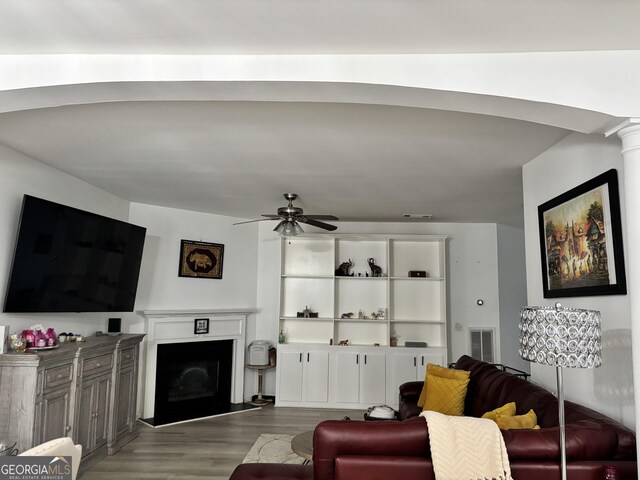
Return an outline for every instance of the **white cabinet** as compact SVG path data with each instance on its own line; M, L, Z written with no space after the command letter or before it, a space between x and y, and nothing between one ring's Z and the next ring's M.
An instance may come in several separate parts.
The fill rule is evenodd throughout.
M446 366L444 351L441 353L425 353L425 349L404 349L398 348L394 354L387 357L387 368L386 375L388 384L387 395L387 405L398 405L399 388L403 383L414 381L420 381L424 380L428 363L436 364L442 366Z
M276 398L279 405L291 405L324 406L328 401L329 352L315 349L294 348L288 350L278 349L277 388Z
M380 353L335 352L335 400L337 404L362 404L366 405L383 404L386 396L385 371L386 354Z
M282 240L281 247L280 311L279 327L285 338L285 343L278 346L278 359L276 377L276 405L345 408L360 408L387 403L392 406L398 405L398 386L407 381L423 379L427 362L447 365L446 236L428 235L308 234ZM348 276L336 275L335 271L344 261L353 263ZM404 348L406 342L421 342L429 348ZM370 262L379 267L380 276L374 277ZM338 346L339 341L348 341L348 347ZM397 347L392 347L391 338L397 339ZM420 276L410 275L412 271L423 272Z

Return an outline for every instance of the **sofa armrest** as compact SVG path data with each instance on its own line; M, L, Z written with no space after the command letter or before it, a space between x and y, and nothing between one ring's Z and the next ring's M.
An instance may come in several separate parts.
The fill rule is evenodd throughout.
M401 400L413 403L417 403L421 393L424 385L424 381L412 381L402 384L399 388L400 401Z
M315 428L313 440L313 467L315 480L332 480L336 479L335 462L338 457L359 455L387 457L392 456L430 458L429 441L426 422L422 421L393 422L379 421L362 422L358 421L340 421L331 420L322 422Z

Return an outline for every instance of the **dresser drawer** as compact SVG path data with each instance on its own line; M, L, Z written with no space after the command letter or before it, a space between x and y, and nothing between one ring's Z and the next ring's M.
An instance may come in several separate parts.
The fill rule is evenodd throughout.
M135 360L136 348L134 347L130 347L132 348L127 348L122 350L120 353L120 363L121 367L124 367L133 364Z
M43 376L44 380L43 385L43 390L46 391L56 387L62 386L68 384L70 384L73 378L73 363L69 363L53 367L45 368Z
M85 376L90 374L106 372L112 369L114 356L112 352L108 354L86 358L84 359L82 369L82 375Z

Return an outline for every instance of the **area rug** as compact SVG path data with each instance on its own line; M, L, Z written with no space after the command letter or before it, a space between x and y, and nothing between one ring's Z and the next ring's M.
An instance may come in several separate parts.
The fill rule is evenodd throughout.
M291 451L291 441L294 436L279 434L261 434L245 457L242 463L275 463L302 464L305 460Z

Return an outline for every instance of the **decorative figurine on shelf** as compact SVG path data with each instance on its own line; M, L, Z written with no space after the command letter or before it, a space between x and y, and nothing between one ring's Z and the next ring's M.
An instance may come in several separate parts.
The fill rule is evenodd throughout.
M358 319L363 319L364 317L364 313L362 309L360 309L358 313Z
M384 308L379 308L377 314L378 315L377 318L380 319L385 319L386 317L386 309Z
M303 311L303 318L310 318L310 314L311 312L307 305L306 307L305 305L305 309Z
M348 339L346 340L340 340L338 345L341 346L349 346L349 341Z
M318 313L316 312L312 312L307 305L305 308L302 312L297 312L297 318L318 318Z
M367 261L371 269L372 277L381 277L382 275L382 271L381 267L375 264L375 259L370 257Z
M349 273L350 269L352 268L354 264L350 258L347 262L342 262L339 266L335 271L335 276L354 276L354 273Z
M341 319L349 319L353 317L353 312L349 312L341 314Z
M281 329L279 335L279 339L278 337L279 344L284 344L286 340L284 329Z

